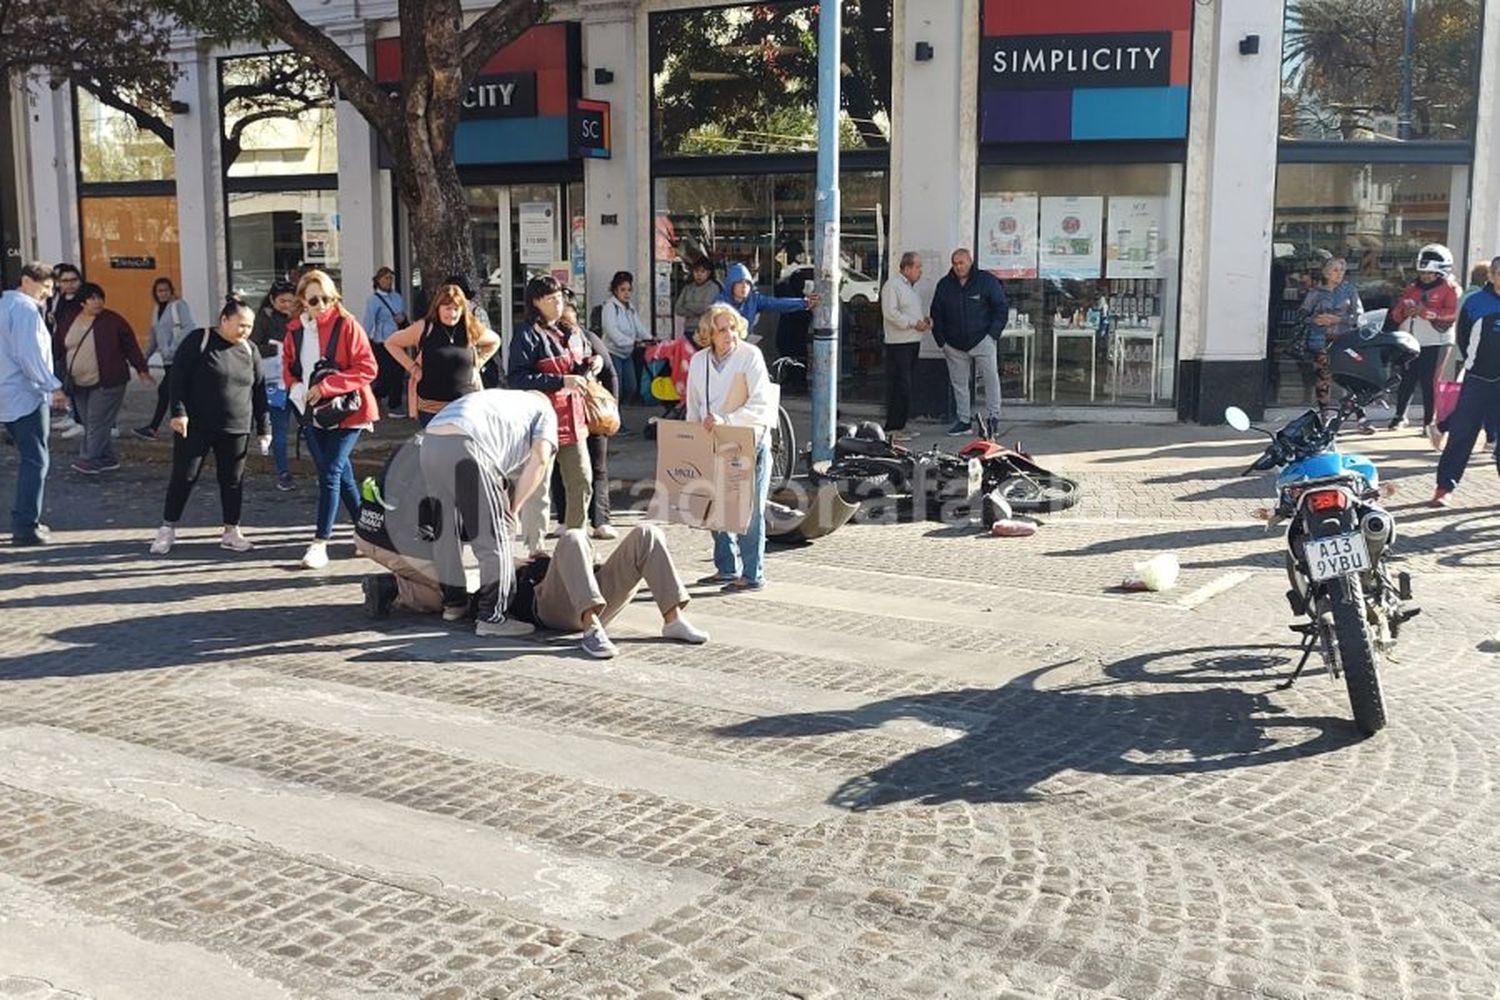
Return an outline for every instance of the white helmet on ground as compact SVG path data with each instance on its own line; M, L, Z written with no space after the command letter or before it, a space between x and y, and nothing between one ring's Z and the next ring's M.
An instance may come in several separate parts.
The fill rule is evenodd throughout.
M1419 250L1416 261L1416 269L1418 273L1429 272L1451 275L1453 268L1453 257L1451 252L1446 246L1439 244L1429 244L1424 246Z

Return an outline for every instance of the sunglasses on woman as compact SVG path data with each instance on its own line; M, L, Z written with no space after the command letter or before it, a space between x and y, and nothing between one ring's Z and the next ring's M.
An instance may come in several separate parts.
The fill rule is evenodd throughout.
M317 307L321 305L326 301L323 297L317 296L311 296L305 299L307 305L311 307Z

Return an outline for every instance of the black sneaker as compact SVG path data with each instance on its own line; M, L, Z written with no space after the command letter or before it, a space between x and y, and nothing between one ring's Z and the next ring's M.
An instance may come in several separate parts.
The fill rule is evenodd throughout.
M972 431L972 422L960 421L953 424L947 431L948 436L958 437L971 435Z
M116 459L113 458L109 459L104 459L99 461L96 466L98 472L107 472L117 470L121 468L121 463Z
M18 547L38 547L52 544L51 536L38 533L27 536L13 536L11 540L12 545Z
M372 619L380 620L389 617L391 608L397 594L397 583L393 574L368 574L363 577L362 583L365 613Z

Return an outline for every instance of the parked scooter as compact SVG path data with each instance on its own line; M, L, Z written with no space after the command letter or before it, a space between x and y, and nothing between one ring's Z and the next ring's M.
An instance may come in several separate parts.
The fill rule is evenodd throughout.
M1244 474L1248 475L1277 468L1277 503L1269 518L1271 523L1287 522L1287 572L1291 586L1286 595L1293 614L1308 620L1290 627L1302 637L1302 657L1283 689L1293 686L1313 654L1319 653L1331 678L1344 677L1356 726L1367 737L1384 728L1387 716L1378 672L1381 659L1392 649L1404 624L1420 612L1411 602L1410 574L1390 574L1388 562L1396 537L1395 518L1379 504L1382 494L1376 465L1363 455L1339 452L1336 441L1340 428L1400 380L1401 369L1420 352L1414 339L1402 331L1361 335L1337 346L1329 358L1333 377L1348 392L1335 412L1308 411L1275 432L1256 427L1273 441ZM1253 428L1243 409L1228 407L1225 420L1238 431Z

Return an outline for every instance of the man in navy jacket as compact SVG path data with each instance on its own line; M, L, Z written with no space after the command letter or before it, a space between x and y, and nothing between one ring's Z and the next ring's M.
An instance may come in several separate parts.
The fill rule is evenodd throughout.
M1007 323L1008 303L999 280L987 271L974 269L972 256L967 249L959 248L951 257L952 270L938 282L931 305L932 331L935 341L944 351L955 400L956 423L948 430L951 437L971 434L974 411L971 405L970 381L972 368L977 365L983 382L989 422L992 427L999 423L1001 408L1001 386L998 365L998 341Z

